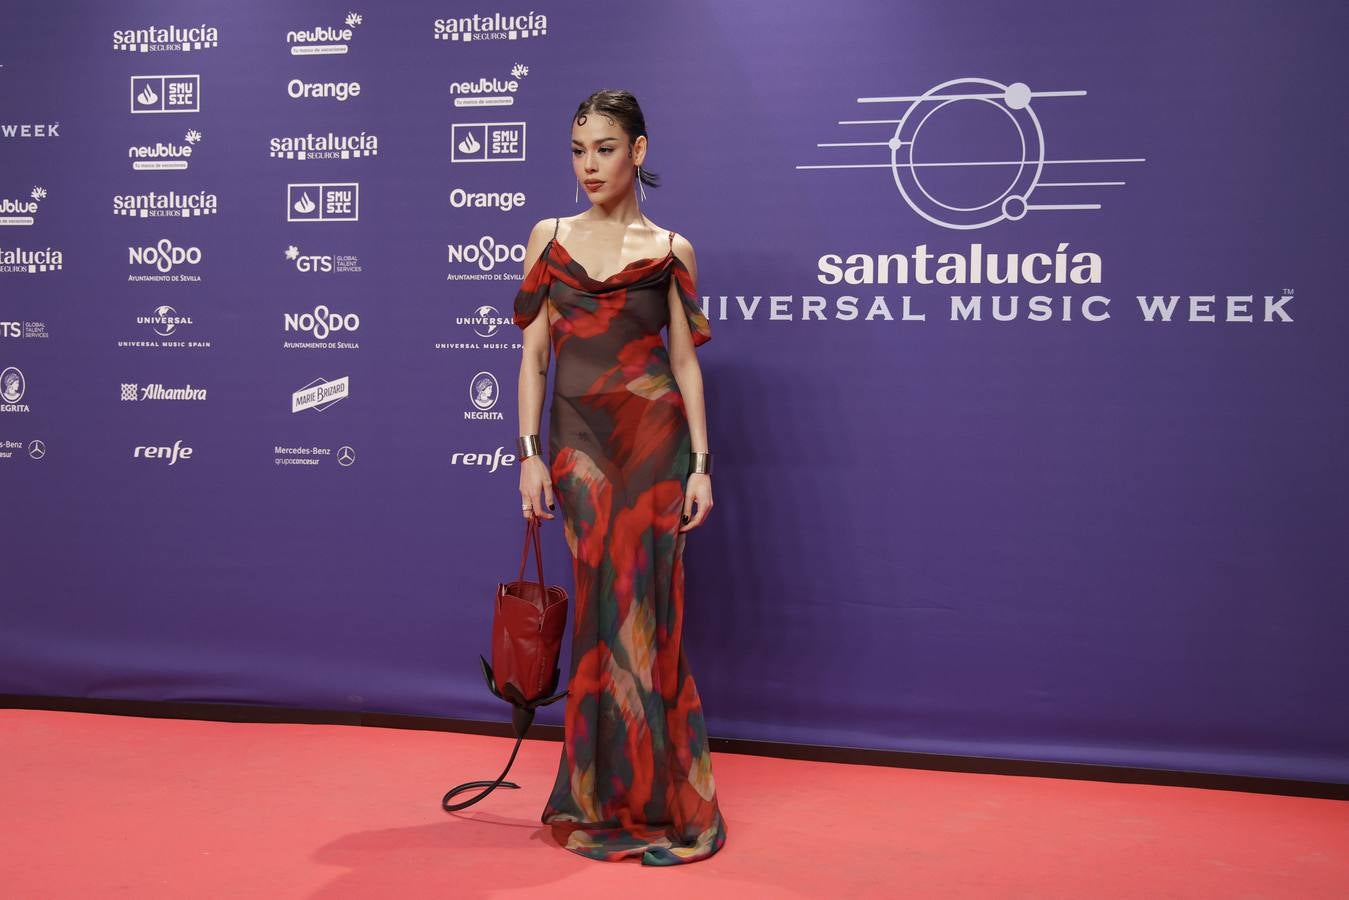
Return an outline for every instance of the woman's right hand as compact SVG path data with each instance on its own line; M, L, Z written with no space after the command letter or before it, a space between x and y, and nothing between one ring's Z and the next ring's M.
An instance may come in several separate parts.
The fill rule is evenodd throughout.
M526 518L535 515L543 519L555 519L555 513L549 512L555 506L550 472L538 453L523 460L520 465L520 489L522 508L526 503L532 507L533 511L521 508L522 516Z

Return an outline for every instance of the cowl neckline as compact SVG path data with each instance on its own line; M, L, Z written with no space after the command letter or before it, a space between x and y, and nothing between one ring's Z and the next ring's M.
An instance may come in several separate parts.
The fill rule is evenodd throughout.
M575 259L560 241L554 236L549 243L561 253L557 261L564 271L573 276L578 283L596 286L602 288L625 283L634 276L638 279L672 261L679 261L672 248L663 257L645 257L632 261L616 272L602 280L593 278L581 263Z

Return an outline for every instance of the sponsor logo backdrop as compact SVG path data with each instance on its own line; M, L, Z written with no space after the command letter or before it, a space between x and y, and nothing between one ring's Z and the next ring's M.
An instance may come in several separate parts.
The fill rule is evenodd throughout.
M645 105L659 189L646 189L645 212L692 239L715 341L702 348L718 508L689 542L686 644L715 736L1346 781L1345 660L1346 326L1341 259L1346 86L1332 62L1347 16L1342 5L1142 2L1088 12L1069 2L947 5L734 3L615 10L603 4L67 4L9 3L0 46L0 501L3 551L0 692L275 704L505 720L476 667L488 647L491 589L519 563L515 388L520 335L508 319L530 224L574 211L568 123L578 101L598 87L631 88ZM545 528L548 575L572 587L560 521Z

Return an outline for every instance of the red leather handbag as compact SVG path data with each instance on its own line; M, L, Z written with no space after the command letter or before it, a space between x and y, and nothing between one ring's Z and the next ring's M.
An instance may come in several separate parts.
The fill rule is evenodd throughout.
M527 518L525 540L518 579L499 583L495 589L492 634L492 663L480 656L481 665L489 688L494 695L513 706L512 723L517 739L505 769L495 781L475 781L457 785L442 797L442 807L448 811L460 810L477 802L499 786L518 788L518 784L504 781L538 707L549 704L568 695L566 690L549 697L561 678L558 663L567 621L568 597L562 586L547 586L543 572L539 516ZM534 582L524 581L525 566L531 542L534 547L538 580ZM486 788L469 800L456 804L448 802L456 794L477 787Z
M539 518L531 515L527 520L525 541L518 580L497 585L492 636L492 661L488 678L490 688L494 675L496 688L493 692L515 705L528 705L549 694L556 687L560 674L558 662L567 620L568 597L562 586L546 586L543 573ZM531 541L534 545L538 582L524 581L524 569Z

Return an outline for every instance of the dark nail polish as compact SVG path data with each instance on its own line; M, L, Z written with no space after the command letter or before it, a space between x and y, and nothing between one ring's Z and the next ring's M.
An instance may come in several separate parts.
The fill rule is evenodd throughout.
M554 504L550 502L547 507L551 510L555 509L554 508Z
M690 517L687 515L683 515L682 518L682 523L686 524L689 520Z

